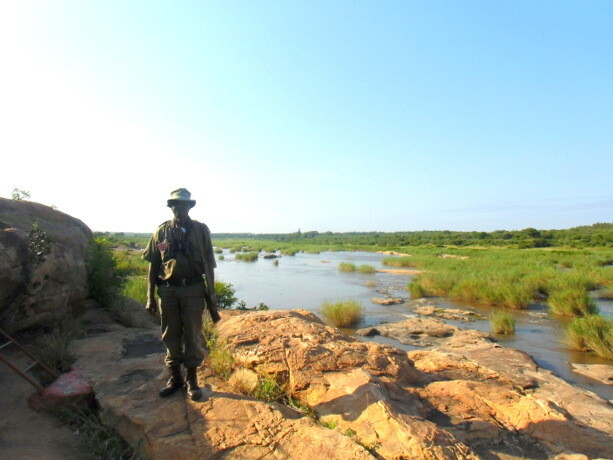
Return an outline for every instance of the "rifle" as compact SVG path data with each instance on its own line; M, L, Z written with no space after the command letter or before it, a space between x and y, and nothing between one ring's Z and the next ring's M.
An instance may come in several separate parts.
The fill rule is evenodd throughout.
M206 283L205 294L204 293L205 299L206 307L214 324L221 320L221 318L217 310L216 305L213 301L211 291L214 296L214 285L210 271L212 268L208 266L207 260L203 246L203 237L201 230L200 223L195 220L194 225L199 248L204 266L204 278Z

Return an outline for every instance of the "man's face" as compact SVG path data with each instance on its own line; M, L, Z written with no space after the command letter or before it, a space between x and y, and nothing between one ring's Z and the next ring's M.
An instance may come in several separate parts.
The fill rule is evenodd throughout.
M173 213L176 220L181 221L185 221L187 218L191 207L190 203L184 202L175 201L170 203L170 207Z

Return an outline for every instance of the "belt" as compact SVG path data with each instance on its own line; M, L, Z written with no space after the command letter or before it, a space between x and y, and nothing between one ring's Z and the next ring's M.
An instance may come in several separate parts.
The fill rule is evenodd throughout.
M158 283L158 285L171 286L190 286L198 283L202 283L203 281L202 277L183 278L179 279L163 280Z

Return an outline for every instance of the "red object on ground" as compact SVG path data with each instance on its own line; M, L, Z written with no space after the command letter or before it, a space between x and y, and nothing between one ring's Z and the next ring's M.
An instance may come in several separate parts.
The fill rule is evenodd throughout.
M75 369L67 373L60 375L50 386L46 387L41 394L33 394L28 400L31 407L36 410L43 411L51 411L72 404L89 404L93 399L93 389L84 372L79 369Z

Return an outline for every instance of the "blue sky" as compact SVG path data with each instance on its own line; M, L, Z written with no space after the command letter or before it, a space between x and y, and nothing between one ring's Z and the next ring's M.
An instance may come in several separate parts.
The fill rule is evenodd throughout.
M250 231L254 232L408 230L479 230L568 227L613 220L613 4L609 2L451 2L222 2L26 1L0 3L0 102L0 150L4 162L0 195L9 197L13 186L31 191L33 200L53 205L81 219L94 230L149 231L170 216L164 202L173 188L188 187L198 202L191 216L208 223L214 232Z

